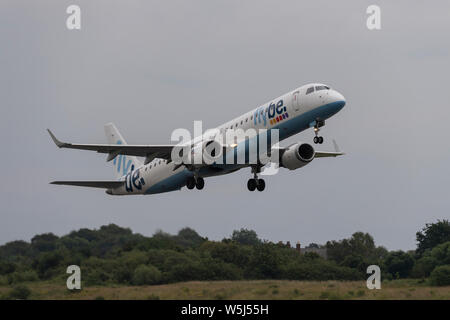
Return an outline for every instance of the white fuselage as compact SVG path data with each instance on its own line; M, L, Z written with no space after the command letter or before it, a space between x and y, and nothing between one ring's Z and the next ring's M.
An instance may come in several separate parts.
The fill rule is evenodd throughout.
M262 129L269 130L278 129L280 141L300 132L313 126L317 120L325 120L337 113L345 104L345 99L340 93L322 84L315 83L302 86L270 101L248 112L221 125L217 129L221 131L241 129L243 130L254 129L258 131ZM126 186L106 191L110 194L118 195L139 194L151 194L178 190L185 186L187 178L194 175L193 171L163 159L156 158L149 163L141 166L122 178L127 181ZM241 167L223 165L214 170L209 167L200 168L199 174L203 177L226 174L237 170ZM195 145L202 142L204 137L200 136L192 140L191 144ZM320 88L311 92L307 91L310 87ZM237 141L238 145L244 141Z

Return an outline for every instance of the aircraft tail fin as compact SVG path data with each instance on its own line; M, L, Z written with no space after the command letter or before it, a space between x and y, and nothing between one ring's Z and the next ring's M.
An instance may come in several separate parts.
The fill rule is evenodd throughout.
M118 154L110 153L108 156L107 161L112 161L114 170L115 177L118 179L132 171L143 164L136 158L137 157ZM127 144L125 140L116 127L113 123L109 123L104 126L105 133L109 144L114 144L125 145Z

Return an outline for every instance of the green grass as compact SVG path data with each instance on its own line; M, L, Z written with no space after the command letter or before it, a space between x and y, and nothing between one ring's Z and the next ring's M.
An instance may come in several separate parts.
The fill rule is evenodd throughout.
M298 281L278 280L234 281L195 281L163 285L145 286L82 286L80 291L68 291L64 282L30 282L25 284L31 291L30 299L87 299L91 300L98 299L149 299L153 300L166 299L216 299L220 300L233 299L315 299L332 300L355 299L450 299L450 286L444 287L431 287L427 284L416 280L406 279L408 280L395 280L382 282L382 288L378 290L371 290L367 289L365 281ZM6 298L13 287L0 284L0 297Z

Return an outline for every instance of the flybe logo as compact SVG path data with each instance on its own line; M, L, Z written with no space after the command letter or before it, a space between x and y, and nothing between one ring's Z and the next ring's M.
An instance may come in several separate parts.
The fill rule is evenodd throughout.
M129 173L126 176L125 182L125 187L127 192L133 192L134 187L137 190L141 190L142 188L145 184L143 177L140 177L140 171L139 169Z
M262 106L255 111L254 118L254 124L263 122L265 127L268 121L271 126L289 117L286 106L285 106L283 101L281 98L276 104L272 102L267 107Z
M134 170L134 166L132 165L132 161L129 159L124 155L118 155L113 161L113 165L116 169L118 173L120 173L122 169L122 175L126 175L128 172L130 168L132 172ZM118 140L116 144L120 145L123 142L120 140Z

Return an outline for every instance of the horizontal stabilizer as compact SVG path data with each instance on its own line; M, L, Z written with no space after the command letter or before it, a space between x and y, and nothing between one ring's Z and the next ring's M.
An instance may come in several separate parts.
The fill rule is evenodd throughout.
M49 184L62 185L78 186L87 187L100 188L109 189L113 189L117 188L121 186L126 182L124 181L54 181Z

